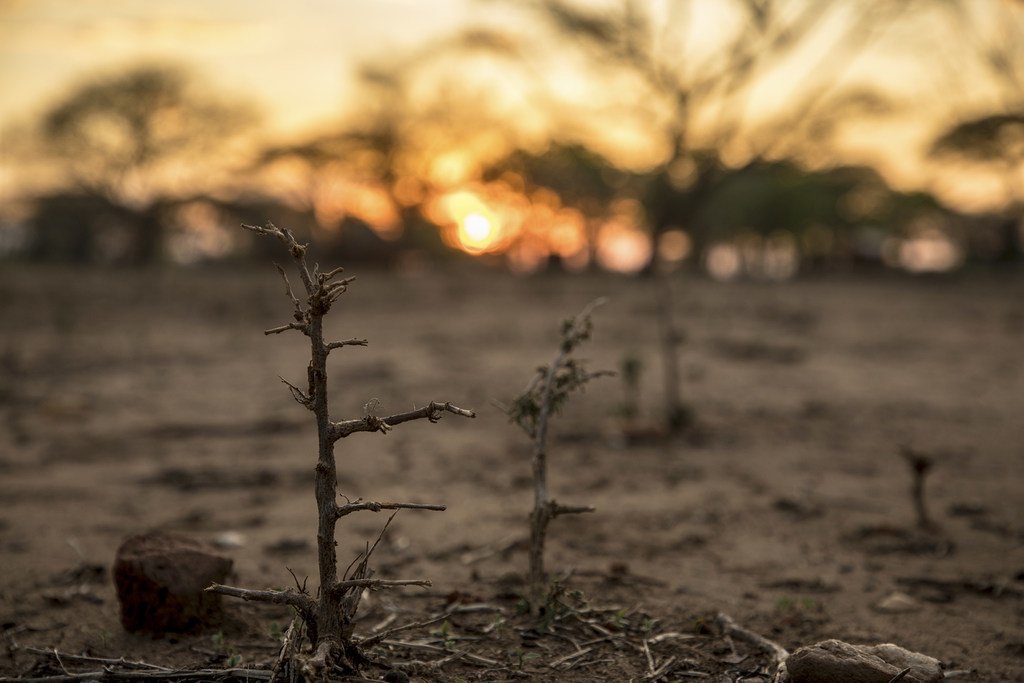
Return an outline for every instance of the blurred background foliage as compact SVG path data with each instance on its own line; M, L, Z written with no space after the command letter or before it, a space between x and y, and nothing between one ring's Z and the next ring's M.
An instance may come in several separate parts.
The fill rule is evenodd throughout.
M942 273L971 264L1020 263L1024 244L1024 5L1006 0L841 0L737 0L733 3L533 0L483 3L499 20L468 22L384 56L365 55L356 66L357 106L331 123L283 135L269 133L254 104L213 85L208 73L168 61L132 63L73 80L41 110L3 130L4 195L0 215L0 256L9 260L95 264L191 263L242 258L260 248L237 229L238 222L279 222L343 260L402 267L469 257L524 273L546 268L648 272L656 268L691 268L721 278L787 279L801 272L860 266ZM903 125L920 144L886 152L887 141Z

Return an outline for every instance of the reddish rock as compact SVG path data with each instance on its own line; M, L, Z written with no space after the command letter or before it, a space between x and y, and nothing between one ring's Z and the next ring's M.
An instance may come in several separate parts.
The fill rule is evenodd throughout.
M126 630L156 633L173 632L191 632L219 623L222 614L219 596L203 592L212 582L223 583L233 564L232 560L209 545L187 536L157 532L129 537L118 550L113 571L113 576L121 608L121 621Z

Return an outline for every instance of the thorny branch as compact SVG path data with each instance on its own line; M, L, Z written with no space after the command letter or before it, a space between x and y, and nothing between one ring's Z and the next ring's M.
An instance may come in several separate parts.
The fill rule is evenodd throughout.
M570 394L596 377L613 374L605 371L588 372L582 363L571 357L576 348L590 337L593 327L591 316L595 308L603 304L606 299L600 298L587 305L579 314L563 322L559 349L549 365L538 369L537 373L526 389L513 403L507 412L510 419L521 427L533 441L532 465L534 488L534 506L531 516L531 534L529 580L531 594L530 607L537 614L542 600L544 578L543 555L547 527L551 519L562 514L575 514L594 511L591 506L563 506L548 498L546 444L549 418L564 404Z
M331 434L334 441L344 438L355 432L376 432L387 433L392 427L402 423L418 419L427 419L431 422L438 422L445 412L469 418L476 418L475 412L457 407L449 402L432 402L422 408L381 418L371 414L367 414L362 418L331 423Z
M289 387L293 397L299 404L311 410L313 409L313 399L311 395L305 393L300 389L282 377L278 378Z
M715 623L724 634L738 639L756 647L771 655L772 659L772 667L775 668L789 657L789 652L783 647L777 643L737 624L730 616L720 612L715 616Z
M448 508L444 505L405 503L394 503L367 501L356 501L358 502L344 504L336 507L336 516L339 518L358 511L367 511L378 512L383 510L414 509L436 511L444 511Z
M364 588L379 588L432 585L428 580L389 580L372 578L367 562L383 535L346 569L339 579L335 536L337 520L353 512L408 509L445 511L445 506L413 503L384 503L358 500L340 506L337 501L337 467L333 444L354 431L384 431L403 422L423 418L436 423L445 412L473 418L476 414L448 403L431 402L424 408L383 418L374 416L371 403L364 418L337 423L331 422L328 404L327 359L331 351L347 346L367 346L367 340L356 338L325 342L323 318L355 278L341 277L342 267L321 273L318 263L309 268L306 261L307 245L299 243L290 230L267 223L265 227L243 224L243 229L280 239L292 258L305 292L297 294L284 268L275 264L284 284L285 294L293 306L292 321L268 330L265 334L276 334L291 330L301 331L310 341L310 360L307 368L308 388L304 390L282 378L295 400L314 413L317 427L318 453L314 483L318 515L317 538L317 558L321 590L315 599L301 590L252 590L214 584L207 591L250 600L291 605L302 616L314 653L306 659L301 671L310 679L319 679L323 673L340 666L347 672L354 671L352 624Z
M374 589L395 587L412 586L431 587L432 583L429 579L397 580L393 580L366 578L359 578L355 579L348 579L339 581L333 586L333 590L339 592L346 591L351 588L369 588Z
M315 600L308 595L291 589L281 590L253 590L213 583L204 590L208 592L221 594L239 598L248 601L266 602L289 605L296 608L304 617L312 614L315 608Z
M351 339L326 343L325 347L328 352L332 350L346 346L367 346L369 342L365 339L356 339Z

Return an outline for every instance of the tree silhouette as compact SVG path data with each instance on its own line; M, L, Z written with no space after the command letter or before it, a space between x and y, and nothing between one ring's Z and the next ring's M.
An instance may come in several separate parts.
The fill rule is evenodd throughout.
M1007 217L1002 226L1002 258L1012 259L1024 254L1024 229L1020 225L1024 208L1024 65L1024 10L1009 3L995 3L990 9L995 13L993 26L980 26L978 15L959 3L949 3L942 6L950 13L950 19L963 29L967 54L988 76L996 97L979 113L976 104L973 109L953 112L954 122L935 138L929 150L929 156L937 160L993 170L1001 180L1008 200ZM959 64L951 72L952 86L958 89L973 86L978 74L971 74Z
M663 152L662 161L650 172L643 200L654 239L675 224L692 229L691 221L730 166L764 160L798 157L812 148L826 148L845 121L855 116L884 113L891 105L885 97L869 87L842 78L855 56L883 32L901 10L900 3L872 2L809 2L800 4L771 0L753 0L715 5L717 11L728 7L727 17L712 36L695 35L700 26L694 16L709 9L710 3L676 2L663 6L632 0L594 7L562 0L539 0L525 4L553 34L561 57L566 57L565 44L577 49L593 72L610 83L591 113L599 115L626 110L642 121L646 133ZM706 235L693 229L694 249L698 255L706 248ZM830 43L825 51L814 47L827 25ZM630 86L617 93L618 82ZM766 96L765 87L773 87L776 92Z
M42 154L60 163L68 183L87 195L98 197L119 208L123 220L132 228L134 247L129 259L138 262L151 262L160 256L164 230L164 212L187 192L193 190L198 177L207 186L226 160L229 143L255 118L243 106L225 103L220 98L200 90L186 72L170 66L140 66L79 85L43 115L39 133Z
M298 164L307 180L297 199L316 209L330 205L331 211L318 210L321 227L331 230L352 213L394 239L397 249L411 249L428 252L444 249L438 232L420 212L429 195L471 178L479 168L465 169L457 180L437 179L436 167L449 155L464 153L467 159L474 156L465 150L481 146L480 140L502 130L498 115L488 111L487 103L472 93L450 61L470 53L484 51L490 54L503 54L510 49L498 34L482 31L467 31L452 42L429 42L411 51L369 60L358 67L359 106L354 115L324 131L294 143L267 148L257 163L264 170L280 162ZM360 217L354 204L359 191L374 193L387 204L376 217ZM514 145L507 144L491 157L504 153Z

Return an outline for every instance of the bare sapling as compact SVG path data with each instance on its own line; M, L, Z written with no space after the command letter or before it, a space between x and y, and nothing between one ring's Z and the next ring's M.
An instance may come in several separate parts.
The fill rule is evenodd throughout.
M901 446L900 452L911 472L912 477L911 496L915 513L917 527L924 531L933 530L935 526L928 514L925 502L925 482L934 465L934 461L932 457L925 453L920 452L906 446Z
M563 322L559 350L548 365L540 368L525 390L506 411L511 421L523 429L533 443L532 468L534 491L534 505L530 518L530 541L528 583L528 600L531 613L537 615L546 601L547 581L544 566L544 548L548 525L552 519L561 515L594 512L593 506L563 505L549 498L547 479L547 437L550 417L563 406L572 392L585 386L590 380L613 373L606 371L588 372L583 363L573 355L579 346L591 336L593 326L591 316L595 308L605 302L602 298L587 305L577 316Z
M681 377L678 354L685 337L675 323L674 311L675 295L670 275L661 268L657 268L655 277L658 294L657 316L660 335L660 346L662 358L664 385L664 418L669 434L678 434L691 426L693 415L681 397Z
M643 369L643 363L639 356L629 352L620 362L620 375L622 379L623 393L624 397L620 412L624 420L634 420L640 416L640 386Z
M312 654L301 667L308 678L322 678L335 669L354 671L361 659L353 633L353 623L363 590L405 586L429 586L428 579L386 580L373 578L368 563L376 543L369 547L339 576L335 536L336 525L341 518L356 512L409 509L445 511L445 505L395 502L353 501L338 502L335 443L357 432L388 432L393 426L421 418L435 423L446 413L473 418L474 413L447 402L430 402L421 408L384 417L376 416L370 409L360 418L332 422L328 406L328 383L327 360L331 352L350 346L367 346L367 340L354 338L338 341L324 341L324 317L355 278L342 276L342 267L321 273L318 265L307 266L307 245L298 243L291 231L268 223L266 227L243 225L246 230L280 239L294 263L305 294L302 300L295 294L284 267L277 266L285 287L285 293L294 307L292 321L265 331L267 335L296 330L309 338L312 356L307 369L307 388L303 389L283 379L295 400L314 414L318 435L318 457L315 469L315 497L318 513L317 545L320 586L316 598L303 588L279 590L254 590L214 584L206 590L247 600L289 605L294 608L305 624L312 647Z

